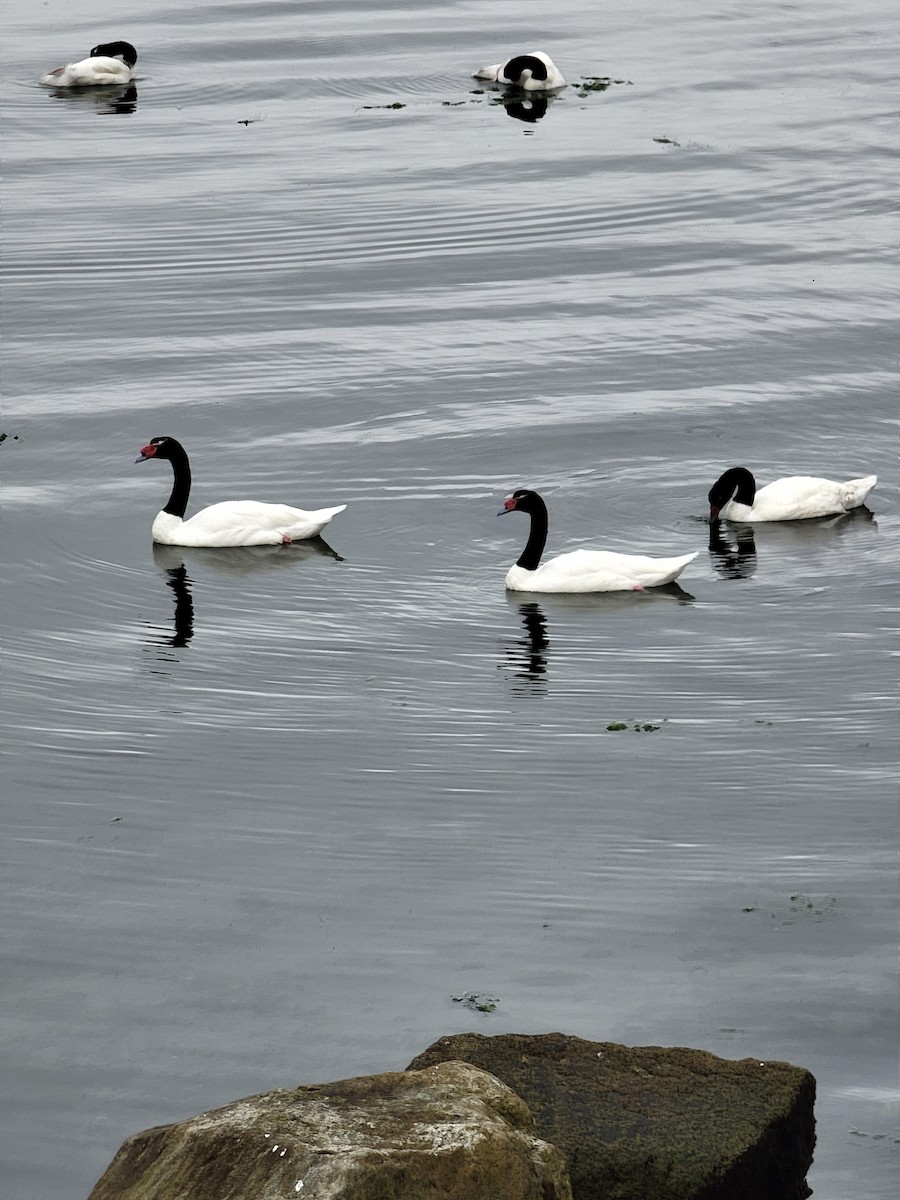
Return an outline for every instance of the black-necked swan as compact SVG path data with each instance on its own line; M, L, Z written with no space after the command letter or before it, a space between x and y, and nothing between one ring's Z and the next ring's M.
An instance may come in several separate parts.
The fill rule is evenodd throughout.
M541 496L533 490L519 489L504 502L504 509L499 515L514 511L527 512L532 520L526 548L506 576L506 588L511 591L555 593L582 593L630 590L641 591L647 587L658 586L673 582L700 551L678 557L660 558L581 549L565 553L540 564L548 532L547 508Z
M530 91L546 91L555 90L566 86L566 81L549 56L541 50L527 53L515 55L506 61L481 68L473 74L473 78L494 82Z
M721 518L742 522L765 522L786 521L822 517L847 512L862 505L877 482L876 474L839 483L822 477L797 476L781 478L757 490L756 482L751 472L743 467L733 467L724 472L708 493L710 522Z
M41 77L39 83L59 87L103 86L131 82L134 77L134 69L137 59L137 52L131 44L125 41L116 41L98 45L91 50L87 58L56 69Z
M291 506L245 500L220 502L202 510L189 519L184 519L191 486L191 472L187 455L182 445L173 437L156 437L142 448L136 462L165 459L171 462L174 474L173 487L167 504L157 515L152 526L153 541L161 544L195 547L243 547L278 544L315 537L346 505L308 512Z

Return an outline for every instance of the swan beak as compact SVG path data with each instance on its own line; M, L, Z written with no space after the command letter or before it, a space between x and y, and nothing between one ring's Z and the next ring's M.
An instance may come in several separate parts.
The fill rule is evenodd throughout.
M148 456L145 456L142 451L141 454L134 460L136 464L148 461Z
M711 504L709 511L709 523L712 524L718 522L719 518L720 509Z
M515 498L511 497L504 502L504 508L496 515L500 516L505 515L510 512L515 511L516 507L516 502Z
M135 459L135 463L140 463L146 461L155 456L157 447L154 444L150 443L141 448L140 453L137 459Z

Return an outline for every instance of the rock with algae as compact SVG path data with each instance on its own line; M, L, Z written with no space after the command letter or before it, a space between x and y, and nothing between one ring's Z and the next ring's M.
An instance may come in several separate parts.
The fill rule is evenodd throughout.
M495 1035L463 1034L441 1038L409 1064L415 1070L446 1060L462 1060L481 1067L506 1083L527 1103L535 1117L538 1135L566 1152L574 1200L803 1200L811 1193L804 1182L813 1156L815 1080L808 1071L790 1064L752 1059L728 1061L707 1052L688 1048L636 1047L594 1042L557 1033L544 1035Z
M180 1123L147 1130L128 1139L90 1194L91 1200L359 1200L572 1200L564 1160L560 1152L535 1136L532 1116L525 1104L505 1084L466 1062L434 1064L415 1072L395 1072L273 1092L244 1099Z

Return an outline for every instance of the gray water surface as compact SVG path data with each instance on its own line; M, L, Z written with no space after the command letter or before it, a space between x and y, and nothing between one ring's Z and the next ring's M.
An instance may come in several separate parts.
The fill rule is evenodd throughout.
M810 1180L818 1200L887 1200L897 1183L896 694L886 657L896 598L895 20L888 4L623 5L509 3L198 3L162 11L90 0L38 8L13 0L5 45L5 479L7 566L4 1023L3 1192L13 1200L82 1200L125 1136L261 1090L401 1067L437 1036L458 1029L540 1031L794 1061L817 1075L818 1149ZM229 552L151 547L149 528L171 485L166 464L132 465L139 446L160 433L181 438L192 457L195 506L245 496L312 507L348 503L321 543ZM550 503L550 551L582 545L665 555L701 550L676 589L638 595L507 597L502 580L528 535L524 516L495 517L506 493L536 486ZM767 481L783 474L881 475L868 512L709 537L705 492L735 462ZM467 77L508 50L546 48L571 81L594 75L622 81L583 97L570 85L538 120L520 120ZM141 52L135 96L55 95L34 78L109 37L128 37ZM500 999L490 1015L453 1001L468 991Z

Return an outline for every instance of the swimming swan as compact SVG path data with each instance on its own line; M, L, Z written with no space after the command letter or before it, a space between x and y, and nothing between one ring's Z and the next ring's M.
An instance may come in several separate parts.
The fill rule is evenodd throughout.
M514 511L524 511L530 515L531 525L529 537L524 552L506 576L506 588L511 591L555 593L581 593L632 590L641 592L646 587L657 586L673 582L700 551L673 558L656 558L581 549L562 554L540 565L540 559L546 542L548 527L547 508L541 496L532 490L520 489L504 502L504 509L499 515Z
M877 482L877 476L873 475L842 482L807 476L784 477L757 490L756 482L750 471L742 467L733 467L726 471L711 488L708 497L710 507L709 516L711 522L721 518L742 522L764 522L785 521L821 517L845 512L862 505Z
M473 78L494 82L531 91L545 91L554 90L566 86L566 81L549 56L542 52L537 51L516 55L505 62L483 67L474 73Z
M286 543L315 537L346 505L309 512L284 505L247 501L226 501L207 507L185 521L184 516L190 494L191 472L187 455L181 444L172 437L156 437L142 448L136 463L163 458L171 462L174 474L172 491L167 504L157 515L152 526L153 541L161 544L195 547L243 547Z
M91 50L87 58L57 69L41 77L39 83L59 87L101 86L131 82L134 77L134 69L137 59L137 52L130 43L123 41L99 44Z

